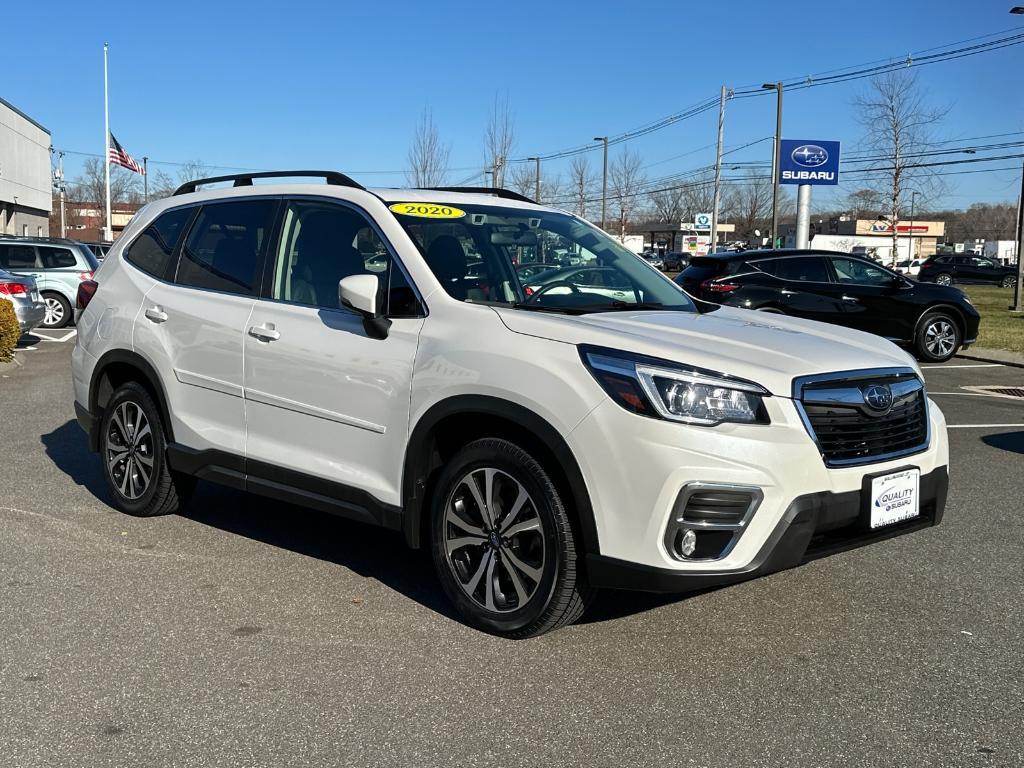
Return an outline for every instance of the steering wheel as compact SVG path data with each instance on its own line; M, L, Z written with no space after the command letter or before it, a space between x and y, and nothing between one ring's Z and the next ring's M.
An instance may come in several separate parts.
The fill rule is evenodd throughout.
M565 280L558 280L547 284L535 291L532 295L528 297L524 303L528 304L534 302L541 296L550 290L556 287L565 286L569 287L571 293L578 293L580 292L575 284Z

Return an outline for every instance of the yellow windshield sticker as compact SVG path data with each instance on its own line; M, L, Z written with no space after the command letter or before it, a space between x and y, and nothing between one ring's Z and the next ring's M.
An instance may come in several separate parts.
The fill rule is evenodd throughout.
M446 219L461 218L466 215L465 211L454 207L430 203L398 203L388 206L391 211L398 214L417 217Z

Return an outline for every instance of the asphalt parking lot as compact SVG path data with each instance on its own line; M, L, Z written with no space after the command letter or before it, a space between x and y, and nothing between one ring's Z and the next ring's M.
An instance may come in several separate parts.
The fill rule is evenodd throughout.
M535 640L512 643L470 630L450 613L426 558L406 550L399 536L205 484L185 515L146 520L123 516L108 506L100 465L74 420L69 373L72 332L51 332L18 355L22 365L0 366L0 760L3 766L583 765L588 766L1016 766L1024 764L1024 566L1024 401L962 389L982 385L1024 386L1024 369L960 359L925 369L929 389L951 426L951 492L943 525L740 585L684 597L606 593L579 624Z

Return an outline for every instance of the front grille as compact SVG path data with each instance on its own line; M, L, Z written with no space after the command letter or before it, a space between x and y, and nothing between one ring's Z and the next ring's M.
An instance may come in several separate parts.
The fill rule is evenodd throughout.
M807 428L817 442L825 463L831 466L839 466L884 460L925 450L928 443L928 420L926 394L920 381L913 373L900 371L886 374L868 373L857 375L848 374L838 379L818 379L800 381L798 396ZM888 409L876 409L867 404L864 393L877 385L891 393L892 403Z

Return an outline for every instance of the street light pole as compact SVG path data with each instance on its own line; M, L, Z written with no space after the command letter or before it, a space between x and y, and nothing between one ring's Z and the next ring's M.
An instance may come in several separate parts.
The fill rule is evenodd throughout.
M527 160L536 162L535 177L535 202L540 203L541 201L541 178L540 174L541 172L540 167L541 157L529 157Z
M606 229L607 192L608 166L608 136L602 137L594 137L594 141L603 142L603 171L602 194L601 219L601 225L602 231Z
M771 232L773 249L777 247L778 237L778 204L780 190L778 176L778 170L780 162L783 96L783 82L762 84L762 89L777 90L777 107L774 149L772 165L772 182L773 186L772 205L772 223Z
M1011 309L1015 312L1024 312L1024 289L1021 288L1024 281L1024 162L1022 162L1021 192L1018 201L1017 228L1016 256L1017 260L1017 276L1014 288L1014 300Z

